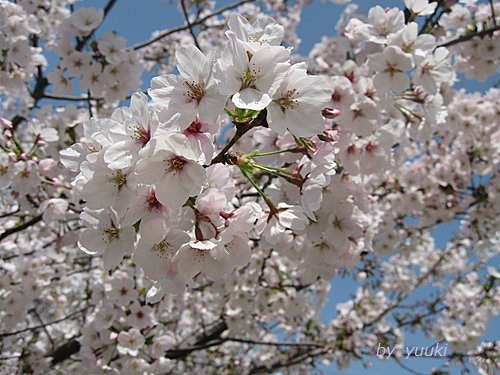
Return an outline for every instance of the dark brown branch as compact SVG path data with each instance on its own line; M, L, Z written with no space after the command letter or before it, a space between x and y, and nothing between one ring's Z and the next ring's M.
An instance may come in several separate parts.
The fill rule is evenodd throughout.
M254 345L269 346L277 346L298 347L302 347L323 348L324 345L312 342L298 342L280 341L270 342L254 340L228 337L224 337L225 340L230 341L248 344Z
M10 332L0 333L0 338L18 335L27 332L32 331L46 327L51 325L60 323L77 315L80 314L90 308L94 306L93 305L89 305L85 307L66 316L56 320L43 324L45 325L40 325L28 327L24 329L19 330Z
M221 321L214 326L209 332L202 335L198 337L193 345L185 348L169 349L165 354L165 358L172 359L183 359L190 355L192 352L214 346L219 345L225 341L225 339L221 339L221 334L228 328L225 321Z
M197 37L194 31L193 26L190 21L189 19L189 15L186 8L185 4L185 0L180 0L182 11L188 27L189 31L193 38L195 44L198 49L201 50L200 46L198 42Z
M491 28L465 35L462 36L450 41L439 44L437 47L446 47L461 43L467 41L476 37L482 38L486 36L490 36L493 37L493 33L500 30L500 25L499 27L498 25Z
M493 0L489 0L490 9L492 14L492 21L494 26L496 27L497 25L495 11L494 7Z
M190 27L188 25L184 25L170 29L165 31L159 35L149 40L142 43L136 45L131 48L134 50L138 50L148 46L168 36L177 32L186 30ZM256 0L241 0L235 3L230 4L192 23L191 22L191 26L195 26L199 25L203 23L207 20L224 12L235 8L246 3L254 2Z
M52 337L47 329L47 326L43 321L41 317L37 311L35 307L28 312L32 312L35 316L38 321L39 321L42 328L49 340L52 346L52 348L55 348L55 343Z
M63 96L56 96L48 94L44 94L43 97L43 98L55 100L72 101L86 101L91 100L98 101L103 100L102 98L98 98L90 97L89 98L85 97Z
M0 242L10 235L14 234L30 227L38 223L42 219L42 215L41 214L39 215L34 217L30 220L24 223L12 228L10 228L5 231L1 234L0 235Z

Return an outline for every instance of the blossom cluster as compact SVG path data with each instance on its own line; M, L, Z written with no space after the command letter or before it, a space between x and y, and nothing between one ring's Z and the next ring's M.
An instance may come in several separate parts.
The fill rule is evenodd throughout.
M470 363L485 375L498 367L498 344L483 341L489 323L498 313L498 273L492 262L498 254L500 131L498 124L500 89L491 88L483 93L468 93L452 86L462 77L457 72L481 79L496 73L498 62L498 5L471 0L439 2L404 0L405 10L375 6L364 16L353 3L346 6L337 25L337 37L323 37L307 57L292 53L300 40L295 31L304 2L271 1L262 6L246 1L219 10L214 2L179 2L186 26L153 33L152 38L129 48L120 34L102 31L109 10L80 7L72 1L0 1L0 72L2 76L0 130L0 306L1 363L6 372L151 374L162 373L258 373L284 370L309 374L320 361L343 368L360 359L366 367L378 345L403 346L409 328L417 327L432 340L447 342L453 362ZM352 278L355 292L333 308L325 304L327 298L337 298L340 278ZM129 102L118 104L132 90L138 90L143 68L162 73L146 89L131 94ZM432 235L445 222L460 230L443 245ZM47 65L43 57L47 51L60 59Z
M284 30L270 18L263 17L253 24L235 14L229 20L228 42L217 60L212 54L205 55L195 46L182 47L175 53L180 75L164 75L153 79L149 91L152 102L142 93L133 94L130 106L116 109L110 118L92 119L84 123L84 140L61 152L61 161L68 169L79 173L73 183L79 198L86 202L80 219L87 229L80 235L79 246L89 254L102 254L105 269L114 269L126 255L132 255L135 263L143 268L147 276L156 281L160 290L179 290L201 271L214 279L226 275L236 267L246 265L250 258L249 237L261 236L274 245L290 230L303 230L321 204L322 188L327 185L335 171L334 152L335 132L326 133L320 138L310 138L324 131L322 112L332 96L322 85L322 78L308 75L303 64L290 65L290 50L280 45ZM214 137L223 125L224 108L231 115L237 133L252 126L264 137L284 136L283 141L298 157L292 168L277 167L279 159L267 166L252 161L262 153L232 153L215 155ZM230 182L238 172L254 184L256 171L270 171L293 184L297 198L276 205L259 189L267 206L263 207L252 200L237 202L235 184ZM346 220L353 208L346 204ZM312 139L300 141L300 136Z

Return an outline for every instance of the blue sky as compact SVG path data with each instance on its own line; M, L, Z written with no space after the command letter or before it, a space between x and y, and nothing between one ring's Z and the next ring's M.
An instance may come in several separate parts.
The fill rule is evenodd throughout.
M183 21L177 9L177 1L148 0L144 1L134 0L118 0L102 28L102 31L116 30L119 35L127 39L127 45L130 46L148 39L153 31L164 29L180 25ZM298 34L302 41L298 52L305 56L315 43L319 42L323 35L333 36L335 32L334 27L343 8L328 1L322 2L314 0L313 4L305 7L302 14L302 21L298 28ZM374 366L366 370L357 363L345 371L339 372L334 364L330 366L321 366L321 370L326 374L343 374L347 375L362 374L374 375L401 374L407 373L393 361L380 361L375 356L371 358ZM357 284L349 279L333 281L328 303L322 313L322 317L326 319L335 314L335 305L348 299L350 294L356 290ZM429 373L431 368L438 365L438 361L428 358L419 358L406 361L402 360L404 364L419 372ZM444 246L453 233L458 227L457 223L442 224L433 234L439 246ZM359 10L366 13L370 7L378 4L384 7L402 6L403 0L359 0L355 3L360 5ZM470 91L483 91L494 84L493 78L485 83L479 83L467 80L461 75L458 86L463 87ZM433 341L425 338L420 333L406 338L406 346L432 345ZM74 4L78 7L104 7L108 1L98 0L86 0ZM490 327L487 335L487 339L498 339L499 335L498 328ZM459 368L453 366L448 369L453 374L459 374ZM219 6L226 5L234 1L226 1L218 2ZM143 89L148 87L149 76L143 83ZM500 324L500 318L494 321Z

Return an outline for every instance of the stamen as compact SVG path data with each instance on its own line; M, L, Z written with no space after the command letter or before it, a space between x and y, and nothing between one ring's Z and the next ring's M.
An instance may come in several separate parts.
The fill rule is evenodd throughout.
M137 125L133 125L129 126L130 131L131 129L132 134L129 136L133 139L138 143L143 145L143 146L148 143L151 137L150 131L145 129L141 126L136 124Z
M187 162L187 160L179 156L175 156L167 160L165 160L167 167L164 172L172 172L175 174L179 173Z
M120 190L126 183L127 182L125 173L124 175L122 171L123 170L119 170L115 172L109 180L111 182Z
M298 107L299 105L299 101L293 97L295 96L293 95L300 93L295 89L289 89L282 98L278 99L277 101L280 106L280 107L283 112L288 109L294 109Z
M183 95L186 99L188 103L189 102L195 101L199 103L205 94L205 91L202 85L193 81L192 82L184 81L184 85L186 85L188 89L188 91L184 92Z

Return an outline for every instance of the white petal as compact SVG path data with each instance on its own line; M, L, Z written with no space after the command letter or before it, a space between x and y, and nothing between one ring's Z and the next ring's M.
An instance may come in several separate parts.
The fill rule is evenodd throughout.
M233 95L232 100L235 106L242 109L261 110L267 107L271 101L271 99L269 95L252 88L247 88Z

